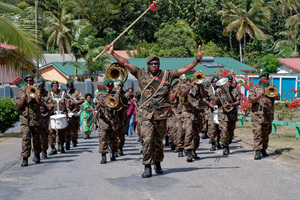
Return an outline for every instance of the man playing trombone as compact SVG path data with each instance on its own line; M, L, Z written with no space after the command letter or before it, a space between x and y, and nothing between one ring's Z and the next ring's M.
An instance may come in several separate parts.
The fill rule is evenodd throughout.
M253 150L255 150L255 154L254 159L256 160L260 160L262 156L268 156L266 150L268 146L269 139L269 135L272 130L272 122L274 118L274 100L280 100L280 95L278 92L271 95L268 92L269 84L270 86L269 74L268 72L262 72L259 76L259 83L252 87L249 93L249 100L252 105L251 110L252 111L251 115L252 127L253 125L252 131L254 135L254 141Z

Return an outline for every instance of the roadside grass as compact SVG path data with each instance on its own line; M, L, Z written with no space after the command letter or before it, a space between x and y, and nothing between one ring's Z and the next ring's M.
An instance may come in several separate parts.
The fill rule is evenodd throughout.
M12 138L20 137L23 135L19 132L11 132L9 133L1 133L0 136L0 143L1 143Z
M296 128L294 127L277 125L277 133L275 134L270 134L269 141L269 147L289 154L297 157L300 158L300 139L296 139ZM251 121L244 121L244 126L240 128L240 121L238 121L236 125L235 133L235 137L236 137L245 141L249 143L253 143L253 139L252 126ZM300 164L300 160L298 161L295 159L286 156L282 156L283 154L279 155L280 157L284 157L284 160L295 162L299 164ZM292 120L295 122L297 121Z

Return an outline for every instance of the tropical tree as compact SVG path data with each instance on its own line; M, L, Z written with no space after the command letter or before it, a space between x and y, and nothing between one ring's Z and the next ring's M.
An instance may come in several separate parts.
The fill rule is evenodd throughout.
M241 5L237 5L231 4L231 11L226 11L226 9L221 12L223 21L224 19L228 24L225 29L223 33L229 33L233 31L236 32L236 38L239 42L240 50L240 59L243 63L243 57L241 41L242 37L244 40L244 56L246 53L246 46L247 34L252 38L256 36L264 40L266 39L266 35L265 35L264 31L270 30L269 25L265 22L268 22L270 18L270 13L263 5L264 2L261 0L255 0L252 2L251 0L247 0L245 9Z
M57 46L61 55L65 55L65 50L69 53L71 53L72 31L75 28L80 26L84 26L88 24L86 20L80 19L74 19L74 13L68 12L68 11L64 5L66 4L62 4L62 8L55 12L49 11L45 11L45 13L44 13L47 18L48 23L46 27L44 28L44 32L48 35L50 35L47 41L47 44L48 48L51 44L53 52L56 44L56 46Z
M32 67L35 69L36 73L40 74L39 70L32 61L39 59L42 52L40 47L36 40L35 30L29 22L31 22L20 16L26 16L26 13L14 6L0 2L0 10L2 14L0 16L0 43L12 45L10 48L0 47L0 65L5 67L9 70L13 69L19 72L23 68L27 68Z

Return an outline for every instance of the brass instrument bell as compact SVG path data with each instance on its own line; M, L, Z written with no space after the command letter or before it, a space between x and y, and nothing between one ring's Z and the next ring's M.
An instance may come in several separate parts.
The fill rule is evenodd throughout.
M28 86L25 91L27 96L31 98L35 98L38 94L38 89L36 87L32 86Z
M193 80L196 81L196 84L202 84L205 80L205 75L202 71L199 71L195 72L193 76Z

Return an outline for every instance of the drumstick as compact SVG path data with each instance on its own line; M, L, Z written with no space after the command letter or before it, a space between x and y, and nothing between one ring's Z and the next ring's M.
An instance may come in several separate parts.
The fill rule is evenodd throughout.
M141 13L143 14L139 16L132 24L119 35L110 45L112 45L125 33L141 18L142 17L149 11L150 8L151 10L151 6L143 13ZM93 57L93 62L94 62L105 52L105 48L103 51L94 58ZM159 0L155 0L157 1L153 1L153 3L159 2Z

